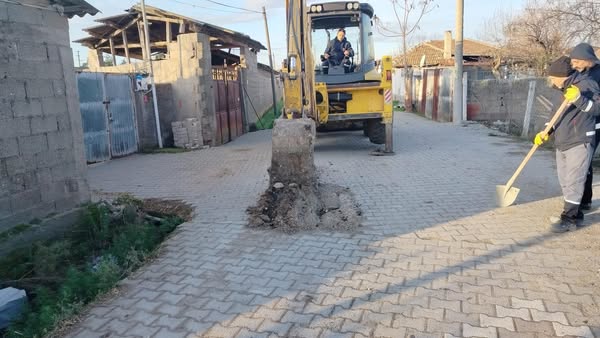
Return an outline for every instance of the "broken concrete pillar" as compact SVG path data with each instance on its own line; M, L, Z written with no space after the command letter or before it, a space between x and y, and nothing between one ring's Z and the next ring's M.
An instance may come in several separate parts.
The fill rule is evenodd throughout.
M10 287L0 290L0 329L8 327L14 320L18 319L27 301L26 291Z
M311 185L316 183L316 177L314 161L314 146L316 134L315 122L311 119L303 118L301 119L279 119L275 120L272 136L272 158L270 172L270 179L271 185L278 182L285 184L296 183L300 185Z

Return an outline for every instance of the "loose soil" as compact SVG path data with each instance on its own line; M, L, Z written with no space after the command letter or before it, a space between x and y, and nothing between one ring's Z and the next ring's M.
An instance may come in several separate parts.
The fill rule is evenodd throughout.
M318 183L314 185L300 186L293 183L286 186L280 183L276 183L260 196L258 205L248 208L249 220L248 227L273 229L287 233L294 233L302 231L319 230L352 231L361 226L362 212L352 193L349 189L335 185Z

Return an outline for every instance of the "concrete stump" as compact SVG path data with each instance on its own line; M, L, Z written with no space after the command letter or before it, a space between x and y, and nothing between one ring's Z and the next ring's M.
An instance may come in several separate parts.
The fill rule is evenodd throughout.
M286 184L296 183L300 185L312 185L316 183L316 177L314 161L314 146L316 135L316 130L315 123L312 119L302 118L300 119L277 119L274 124L272 136L272 156L271 167L269 171L271 185L279 182Z

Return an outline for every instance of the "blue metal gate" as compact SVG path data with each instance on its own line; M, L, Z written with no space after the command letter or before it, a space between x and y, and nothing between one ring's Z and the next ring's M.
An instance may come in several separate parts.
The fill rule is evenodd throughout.
M114 157L124 156L136 152L138 148L138 138L135 115L132 81L130 75L97 73L89 73L85 72L77 75L81 111L87 162L91 163L104 161Z

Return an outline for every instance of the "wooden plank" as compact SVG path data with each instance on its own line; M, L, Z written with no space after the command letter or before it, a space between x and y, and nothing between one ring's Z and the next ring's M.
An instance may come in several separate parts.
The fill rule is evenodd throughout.
M117 65L115 52L114 43L112 38L113 37L109 38L110 52L112 57L113 65L114 66L116 66Z
M139 16L138 16L121 29L118 29L111 33L109 37L101 40L93 47L98 48L110 40L108 39L118 35L122 32L126 30L130 27L139 22Z
M143 59L145 60L149 59L149 56L147 55L147 51L145 47L145 36L144 29L143 25L141 21L139 21L137 22L138 28L138 32L139 36L140 44L142 51ZM133 44L129 46L133 47Z
M125 54L128 65L129 64L131 63L131 59L130 59L128 42L127 37L127 36L125 29L122 33L122 35L124 47Z
M166 40L167 42L171 42L172 40L172 36L171 23L167 22L166 25Z
M169 44L165 41L161 41L157 42L150 43L150 47L164 47L168 45ZM127 45L129 49L134 48L143 48L144 46L143 44L137 43L130 43ZM114 45L115 49L125 49L126 45ZM97 49L107 49L110 47L101 47Z

